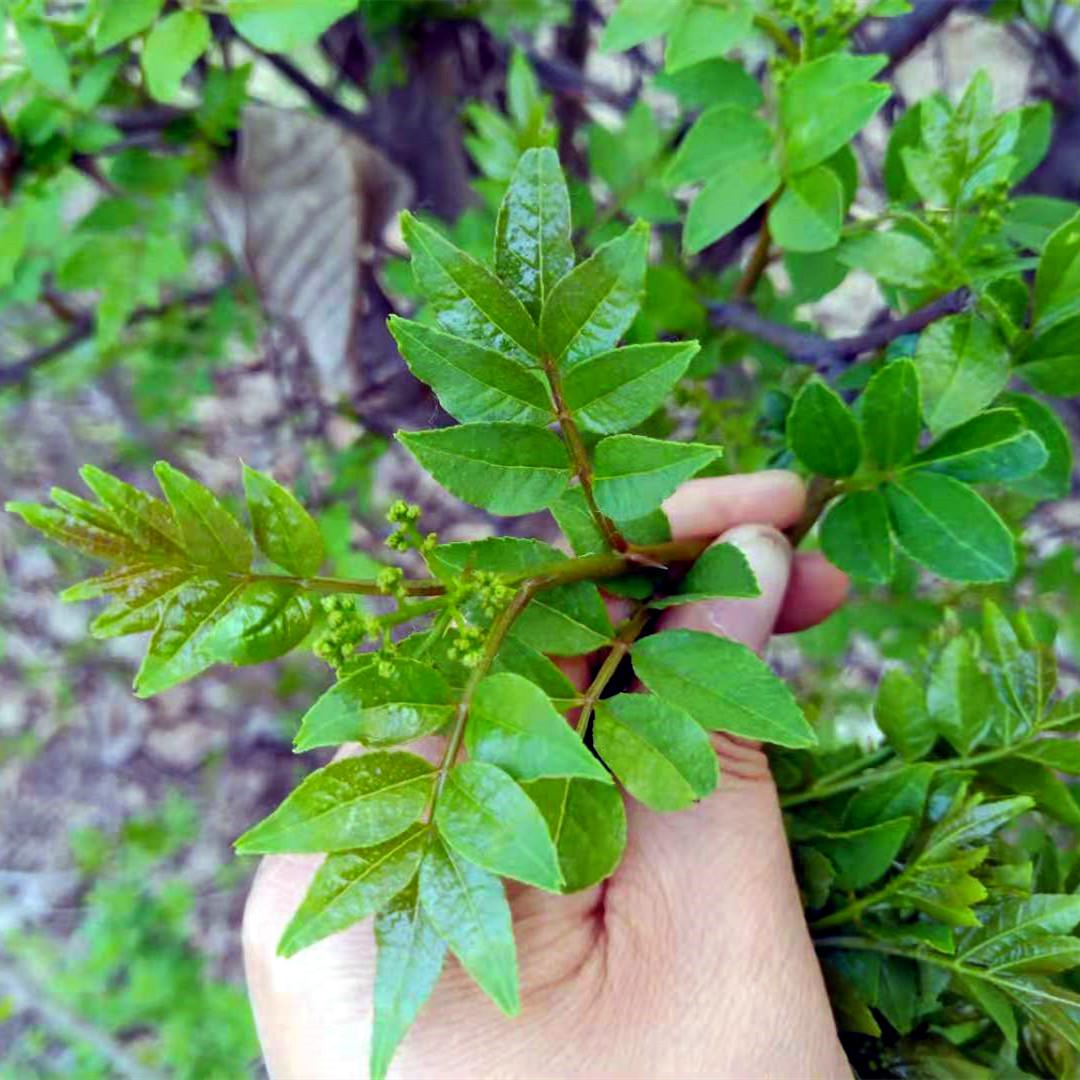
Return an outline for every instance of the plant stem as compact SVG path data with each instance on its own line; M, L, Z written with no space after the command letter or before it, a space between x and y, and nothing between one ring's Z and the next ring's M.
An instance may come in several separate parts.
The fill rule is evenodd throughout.
M771 235L768 222L768 214L775 200L776 195L765 204L765 214L754 249L743 273L733 289L732 298L734 302L742 302L749 298L758 284L768 265L771 246Z
M753 20L754 26L765 34L786 56L792 59L797 59L800 52L799 48L780 24L770 17L763 14L755 14Z
M391 595L373 579L350 579L318 576L310 577L254 573L230 573L228 577L249 582L267 582L291 585L309 592L332 594L336 593L382 596ZM419 578L401 582L406 594L413 596L442 596L446 590L443 582L433 578Z
M554 360L545 353L541 358L543 369L550 386L561 431L572 459L574 472L578 479L589 511L608 545L616 551L624 551L629 547L611 519L602 513L595 500L592 484L592 468L587 449L564 397L560 374Z
M800 520L788 530L786 534L792 546L797 547L813 528L831 499L843 490L842 486L838 481L815 475L811 478L807 491L806 505Z
M585 693L576 727L577 734L584 739L595 706L633 644L644 628L649 616L649 609L642 604L623 625L595 677Z

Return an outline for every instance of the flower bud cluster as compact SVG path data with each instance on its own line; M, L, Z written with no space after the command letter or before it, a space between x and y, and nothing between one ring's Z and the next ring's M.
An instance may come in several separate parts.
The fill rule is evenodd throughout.
M366 639L376 637L381 632L378 620L358 608L355 599L347 596L329 596L322 599L322 606L326 616L326 630L314 644L313 649L314 654L336 670L347 664L354 655L357 649Z
M403 552L413 549L425 554L432 550L438 543L437 535L433 532L423 535L417 526L421 515L420 507L397 498L390 506L386 516L389 523L396 527L386 539L385 544L392 550Z

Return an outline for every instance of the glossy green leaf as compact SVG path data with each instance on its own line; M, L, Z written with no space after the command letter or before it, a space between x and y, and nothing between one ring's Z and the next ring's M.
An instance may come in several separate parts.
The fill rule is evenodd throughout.
M423 912L469 974L507 1016L515 1016L520 1010L517 958L510 911L500 879L465 859L435 836L420 867L419 892Z
M774 240L786 250L797 252L818 252L834 247L840 239L840 229L844 214L844 193L839 179L830 168L819 166L790 178L769 214L769 224Z
M42 506L28 502L10 501L4 504L5 511L19 515L26 524L59 543L91 557L111 561L139 558L143 551L135 546L131 538L117 528L103 529L65 510Z
M388 325L403 356L414 375L432 387L446 411L462 423L477 421L504 421L542 426L553 421L554 415L549 394L542 381L516 361L497 351L411 321L391 316Z
M294 743L296 752L353 741L372 746L386 745L410 741L436 730L449 720L456 697L442 675L433 668L417 660L397 659L388 675L381 673L377 665L369 663L339 681L316 701L303 718Z
M683 247L686 254L694 255L729 233L749 217L774 194L781 181L779 168L770 157L740 162L737 168L725 169L708 181L694 199L687 213L683 235Z
M868 459L879 469L888 469L907 462L916 451L921 424L921 401L918 371L911 359L903 358L888 363L877 372L870 381L860 400L860 419L863 441Z
M634 670L645 685L664 700L684 709L703 727L795 748L812 746L817 739L785 683L776 676L764 662L743 644L694 630L667 630L640 640L632 648Z
M827 159L849 141L864 127L891 95L888 85L868 81L887 63L884 56L854 56L842 53L834 53L796 68L783 84L780 96L780 118L785 140L785 165L789 175L800 173Z
M654 810L678 810L690 805L715 789L719 775L717 756L703 727L682 709L651 695L641 694L621 694L598 703L592 732L597 750L632 796Z
M664 175L664 182L671 187L713 179L717 174L735 172L748 164L768 162L773 152L774 136L768 125L749 109L730 104L719 104L706 109L694 122L680 143Z
M282 935L277 951L282 956L288 957L330 935L338 932L379 911L409 884L416 874L428 843L429 826L415 825L404 832L376 846L329 854L316 873L306 895Z
M161 460L154 467L154 473L165 496L173 510L181 533L185 552L192 562L210 568L223 568L244 573L249 569L254 550L251 539L236 519L208 489Z
M1041 715L1044 704L1039 662L1035 651L1024 648L1013 627L997 605L987 599L983 606L983 641L992 664L991 675L1000 697L1012 716L1005 729L1009 737L1002 741L1011 742L1016 735L1025 734Z
M906 474L884 488L896 539L909 555L941 577L957 581L982 582L1008 580L1015 571L1015 552L1013 539L1007 528L992 508L966 485L948 476L922 471Z
M467 424L436 430L398 433L397 437L431 475L453 494L466 501L500 515L519 515L542 509L555 500L566 487L570 476L570 460L562 442L552 431L520 424L500 422Z
M183 79L211 42L210 23L202 11L183 10L170 13L154 25L145 42L142 53L142 68L150 94L159 101L172 102L178 95Z
M440 545L427 555L429 566L436 576L449 581L464 572L483 570L503 574L519 574L542 567L550 567L565 560L566 556L556 548L539 540L504 536L474 541L466 541Z
M915 761L925 756L933 747L938 737L936 729L931 722L923 688L909 673L899 668L891 668L882 676L874 706L874 719L879 729L884 733L890 744L905 760Z
M501 352L527 366L534 365L538 350L536 326L523 304L491 271L432 229L406 212L401 219L403 234L411 252L413 269L417 281L443 329L452 335Z
M719 458L722 453L722 448L703 444L670 442L636 435L613 435L604 439L597 445L594 458L594 489L596 500L601 510L616 520L637 518L656 508L685 481Z
M377 948L377 963L372 995L374 1010L369 1069L371 1080L384 1080L393 1054L430 996L442 972L447 947L427 915L420 900L418 880L414 879L375 919L375 937Z
M992 326L982 318L969 314L948 317L931 325L920 336L915 358L923 394L923 411L929 431L937 435L971 418L994 400L1008 383L1010 364L1008 350Z
M400 834L419 819L427 805L435 779L435 768L421 757L398 751L378 751L336 761L308 775L280 806L236 841L236 850L242 854L264 854L288 852L332 852L371 847Z
M1028 898L1007 900L1001 903L983 925L965 938L959 957L965 962L994 968L1007 958L1015 947L1029 943L1036 936L1070 934L1080 923L1080 895L1036 895Z
M436 807L435 821L442 837L458 854L493 873L523 881L549 891L558 891L562 883L556 852L545 822L536 806L508 774L494 765L478 761L467 761L451 770Z
M545 650L555 655L572 656L594 651L609 642L615 633L602 598L596 586L590 582L575 582L543 590L533 598L517 620L514 630L515 636L535 648Z
M1080 212L1058 227L1045 243L1036 274L1033 303L1035 321L1043 327L1076 313L1080 303L1077 298L1080 287Z
M1080 317L1073 317L1055 325L1035 338L1019 357L1017 374L1037 390L1048 395L1066 397L1080 393Z
M116 526L136 545L144 550L176 555L183 552L182 535L173 515L167 505L140 490L93 466L84 466L80 471L80 476L101 502L111 513Z
M621 432L641 424L664 403L676 383L682 378L699 347L695 341L633 345L604 352L583 361L569 371L563 382L563 398L579 425L588 430L602 434Z
M324 559L324 545L318 526L292 493L267 475L243 465L243 479L248 512L251 519L256 542L261 552L274 563L293 574L307 576L317 573Z
M894 572L893 544L890 532L888 511L885 499L878 489L850 492L831 505L821 525L820 536L822 549L830 561L856 579L877 583L886 583L891 580Z
M121 3L108 3L101 6L100 14L94 33L94 41L97 51L103 52L143 31L153 24L164 5L164 0L125 0Z
M558 709L564 709L578 697L577 690L561 669L545 655L511 633L503 643L491 666L492 673L508 672L523 677L541 689Z
M753 10L749 4L736 1L727 5L720 5L707 0L689 0L670 29L665 54L665 71L678 72L700 62L723 55L748 37L753 29Z
M254 581L240 588L232 598L226 611L217 618L200 642L200 652L215 662L245 665L260 663L280 657L302 643L313 625L315 609L311 597L294 586L277 582Z
M946 474L967 483L1004 482L1023 478L1036 472L1047 463L1049 456L1040 438L1025 427L1019 413L1012 409L989 409L945 434L915 458L915 465Z
M683 604L724 597L751 598L760 595L760 590L754 573L742 551L733 544L719 543L708 548L696 561L673 595L652 601L649 606L658 610Z
M862 452L861 437L855 419L841 398L822 381L815 379L806 384L797 396L787 419L787 435L789 444L797 457L811 471L823 476L838 478L849 476L858 468Z
M1073 464L1073 450L1071 438L1055 412L1045 404L1026 395L1018 394L1008 394L1001 397L1000 404L1020 413L1026 427L1035 433L1043 444L1048 454L1047 462L1035 473L1011 484L1012 488L1034 498L1044 499L1061 498L1070 490Z
M550 777L579 777L610 783L611 778L600 762L587 749L563 716L558 713L545 693L524 677L510 673L488 675L474 691L465 738L470 758L497 766L520 782Z
M614 784L580 779L546 779L527 784L523 788L537 805L547 824L556 849L564 882L561 891L568 893L582 890L598 883L612 874L620 862L627 841L627 824L623 796Z
M649 236L649 227L643 222L638 222L621 235L598 248L594 254L561 279L548 296L540 320L540 338L544 352L566 372L581 362L613 348L628 328L636 315L643 295Z
M356 0L306 0L302 3L294 3L289 0L227 0L226 7L230 20L237 31L258 48L273 52L290 52L312 43L336 21L356 11Z
M556 283L570 271L574 264L569 196L557 153L553 148L528 148L521 156L498 214L495 239L495 270L536 319Z

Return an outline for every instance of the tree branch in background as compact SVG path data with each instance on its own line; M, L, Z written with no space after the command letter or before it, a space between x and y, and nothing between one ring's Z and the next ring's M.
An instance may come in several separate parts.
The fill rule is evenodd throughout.
M941 318L964 311L971 296L965 288L944 295L922 308L901 317L886 319L858 335L832 340L766 319L751 306L741 303L716 303L709 306L709 313L715 324L745 333L783 351L795 362L826 368L834 364L851 362L860 355L878 351L902 336L919 332Z
M0 388L25 383L37 368L70 350L91 337L94 329L94 320L91 314L81 314L72 321L72 328L68 333L56 341L31 352L21 359L9 365L0 365ZM127 325L131 325L161 316L177 307L198 307L208 305L223 291L231 287L235 279L230 277L215 286L182 294L160 305L137 308L132 314Z
M873 53L885 53L889 58L888 64L879 77L885 78L946 21L953 11L963 6L965 0L920 0L908 15L889 19L882 34L874 40L866 51Z

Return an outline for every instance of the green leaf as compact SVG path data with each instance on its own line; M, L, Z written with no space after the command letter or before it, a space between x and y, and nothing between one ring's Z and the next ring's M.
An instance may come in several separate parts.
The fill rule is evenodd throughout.
M241 836L234 845L239 854L333 852L372 847L401 833L418 820L428 804L435 778L435 767L417 755L395 751L379 751L336 761L308 775L270 815Z
M551 148L529 148L521 156L499 211L495 237L495 266L497 272L535 318L539 317L545 301L557 282L574 268L574 255L571 239L571 218L569 198L557 152Z
M721 731L795 748L812 746L817 739L785 683L777 677L763 661L741 643L693 630L667 630L643 639L632 647L633 668L644 684L661 698L688 711L707 730Z
M861 409L860 418L863 440L868 458L872 464L881 469L886 470L907 462L916 450L921 426L921 404L918 371L911 359L901 358L886 364L871 379L860 400Z
M1051 769L1034 762L1015 757L1003 762L994 762L985 766L983 775L1002 789L1029 796L1035 800L1039 810L1072 828L1080 828L1080 806L1069 786L1062 782Z
M854 269L862 270L886 284L912 288L923 288L933 284L937 276L940 260L934 250L918 239L901 232L893 231L885 233L879 232L860 233L846 239L837 250L837 257L841 263Z
M597 503L602 511L616 520L637 518L657 508L683 482L720 457L723 449L705 444L672 442L635 435L613 435L602 440L596 447L594 462L594 491Z
M760 163L769 161L774 148L774 137L770 128L751 109L723 102L708 108L697 118L681 141L664 174L664 184L673 187L712 179L719 173L737 171L749 163Z
M587 749L564 718L558 713L544 692L524 677L510 673L490 675L481 681L474 692L465 739L470 758L497 766L517 780L526 781L549 777L579 777L610 783L612 779L601 764Z
M564 709L578 698L576 689L561 669L540 651L511 634L504 642L490 667L493 673L509 672L523 677L538 687L551 699L557 708Z
M856 890L864 888L876 881L888 872L901 849L912 825L912 818L901 817L862 828L840 832L833 832L814 838L813 845L827 857L837 870L836 884L839 888Z
M683 250L688 255L696 254L737 227L774 194L781 181L779 169L770 158L742 161L736 169L721 172L706 183L691 204L686 218L683 236Z
M210 44L211 34L209 20L201 11L183 10L166 15L161 21L156 23L145 41L142 53L142 68L149 93L159 101L171 102L177 97L184 77Z
M565 489L570 477L570 460L562 441L551 431L520 424L500 422L467 424L436 430L398 433L397 437L431 475L453 494L470 503L499 515L519 515L542 509L555 500Z
M854 795L844 809L843 822L845 827L858 829L902 817L908 817L913 823L921 820L926 803L930 785L936 771L932 764L925 763L907 766L887 777L877 780L867 776L868 785Z
M935 436L969 419L992 402L1005 387L1009 379L1010 365L1008 349L992 326L972 313L945 318L931 325L920 336L915 356L923 393L923 412L928 427Z
M753 11L749 4L736 2L723 6L707 0L690 0L671 28L665 51L665 71L677 72L705 60L723 55L750 35L753 29Z
M354 741L375 746L411 741L436 730L449 720L455 701L455 694L439 672L417 660L398 658L388 674L382 674L376 663L370 662L338 682L317 700L303 718L293 746L297 752Z
M101 6L100 16L94 34L95 46L98 52L103 52L148 28L157 19L165 0L125 0L121 3L108 3Z
M619 6L607 21L600 42L600 49L605 52L616 52L626 50L640 43L668 32L685 7L687 0L621 0Z
M1006 742L1010 742L1018 735L1025 734L1041 715L1044 705L1039 663L1036 653L1023 647L1014 629L1000 609L989 599L983 604L983 639L992 663L991 674L1000 697L1015 718L1008 726Z
M556 852L545 822L536 806L508 774L493 765L477 761L469 761L452 768L436 806L435 821L441 835L449 846L465 858L494 873L519 880L549 891L558 891L562 883Z
M1005 581L1012 577L1016 567L1014 541L1007 528L992 508L966 485L947 476L921 471L906 474L884 487L892 524L897 540L910 556L944 579L971 582Z
M983 925L965 938L958 958L965 962L993 968L1010 963L1013 952L1017 947L1029 944L1040 936L1071 934L1080 922L1080 895L1035 895L1024 899L1005 900L998 905Z
M133 559L138 558L141 553L128 536L114 529L106 530L66 511L25 502L9 501L3 506L7 512L19 515L26 524L59 543L91 557L110 561Z
M930 720L923 688L910 674L898 667L885 672L880 681L874 708L874 718L878 727L885 735L889 742L906 761L915 761L925 756L933 747L937 739L937 733Z
M992 719L992 689L988 679L979 666L969 636L955 638L945 646L931 668L927 691L927 705L931 721L939 733L962 755L967 755L985 738Z
M16 33L22 46L26 67L33 79L47 89L58 95L67 95L71 89L71 73L67 58L57 42L51 26L46 22L38 19L15 16L14 20Z
M444 580L449 581L466 572L482 570L502 574L514 575L544 567L549 568L567 558L564 554L550 545L534 539L511 537L493 537L482 540L460 542L440 545L426 556L432 573Z
M754 573L742 551L732 544L718 543L707 549L693 565L674 595L650 602L650 607L659 610L678 605L723 597L750 598L760 595L760 590Z
M1080 288L1080 212L1057 228L1046 241L1036 273L1033 301L1034 320L1039 329L1044 329L1049 325L1075 313L1080 303L1077 299Z
M1025 428L1022 418L1016 410L999 408L986 411L946 433L915 458L915 465L948 475L967 483L1004 482L1026 477L1042 468L1050 458L1039 436Z
M994 1022L1010 1044L1016 1046L1018 1042L1018 1028L1015 1014L1007 996L994 985L975 977L965 977L958 974L957 981L965 991Z
M535 648L545 650L556 655L571 656L593 651L608 643L614 637L614 630L602 598L596 586L590 582L574 582L566 585L545 589L532 600L519 617L514 628L515 636Z
M523 304L498 278L479 262L447 240L435 230L405 212L401 217L402 232L412 254L412 266L418 284L444 330L455 336L495 350L527 366L534 366L538 350L536 326Z
M1080 393L1080 317L1073 317L1057 324L1035 338L1019 357L1017 374L1037 390L1048 395L1066 397Z
M269 476L243 465L243 480L248 512L251 519L256 543L264 555L274 563L290 573L302 576L309 576L317 573L324 559L324 544L317 524L291 492L276 482Z
M1080 776L1080 742L1070 738L1047 738L1018 748L1017 756L1049 767L1057 771Z
M1040 499L1063 498L1070 491L1073 462L1073 452L1071 438L1055 412L1045 404L1025 395L1017 394L1008 394L1001 397L1000 404L1020 413L1025 425L1036 434L1048 452L1048 459L1045 465L1037 472L1019 482L1013 482L1011 486L1026 495Z
M173 510L182 535L184 549L192 562L211 568L225 568L243 573L249 569L254 551L251 539L235 518L208 489L162 460L154 466L154 473L166 498Z
M280 955L288 957L332 934L336 933L377 912L406 887L416 874L428 844L429 826L415 825L403 833L376 846L328 855L317 872L304 899L283 933L277 950Z
M802 463L813 472L823 476L840 478L852 475L858 467L861 459L862 447L859 429L850 411L841 398L821 380L815 378L806 384L796 398L787 418L787 437L792 450Z
M549 779L526 784L523 788L537 805L547 824L558 855L560 869L564 878L562 892L576 892L596 884L611 875L619 864L626 845L627 823L622 794L615 785L580 779Z
M506 1015L515 1016L520 1010L517 959L510 912L503 886L499 879L462 857L435 836L420 867L419 892L423 912L469 974Z
M844 215L844 193L839 179L832 170L824 166L819 166L790 178L769 214L769 224L775 242L787 250L797 252L819 252L834 247L840 240L840 229Z
M144 550L176 555L183 553L183 540L173 514L167 505L140 490L93 466L84 466L80 471L80 476L101 502L111 512L116 525L135 545Z
M703 109L719 103L736 105L750 112L763 106L764 96L758 82L737 62L719 59L711 59L683 69L676 73L662 72L653 77L653 86L673 94L686 109Z
M604 352L583 361L569 371L563 382L563 398L580 426L592 432L610 434L633 428L648 418L665 402L676 383L682 378L699 347L695 341L632 345Z
M782 85L779 107L781 125L785 139L785 162L788 175L802 172L827 159L847 143L864 127L891 95L888 84L868 82L886 63L885 56L853 56L842 53L834 53L796 68Z
M375 919L375 938L377 946L376 972L373 988L373 1019L369 1071L371 1080L384 1080L393 1054L431 994L442 972L447 946L435 929L420 901L418 882L415 878Z
M213 662L247 665L265 662L284 655L302 642L313 625L315 609L310 597L294 586L273 581L252 581L238 590L229 601L228 611L223 611L200 639L199 652Z
M227 10L230 20L237 31L255 46L266 51L288 53L315 42L334 22L356 11L358 0L304 0L303 4L291 0L227 0Z
M580 362L614 347L630 325L638 311L643 293L648 250L649 228L644 222L638 222L621 235L598 248L594 254L562 278L549 294L540 318L540 338L545 353L567 372Z
M460 422L487 421L504 421L543 426L553 421L554 415L548 391L539 378L503 353L392 315L387 324L413 374L433 388L446 411Z
M171 593L149 644L147 653L135 678L134 690L138 697L149 697L197 675L216 662L216 656L203 647L215 624L230 611L244 584L234 580L225 581L214 577L195 576Z
M878 489L850 492L833 503L821 525L820 538L822 549L830 561L856 579L877 583L886 583L891 580L894 572L893 544L890 532L888 510L885 499Z
M597 751L632 795L651 809L665 811L685 808L715 789L719 774L716 754L704 729L684 710L651 695L623 693L598 703L593 729Z

